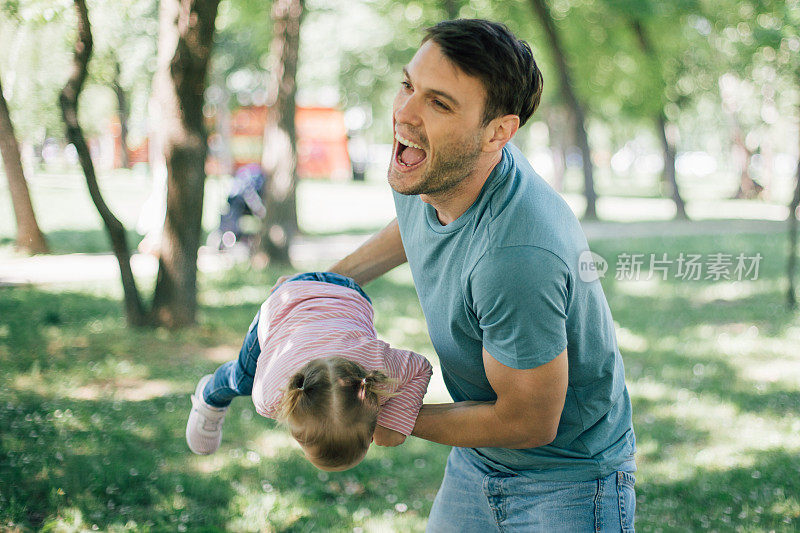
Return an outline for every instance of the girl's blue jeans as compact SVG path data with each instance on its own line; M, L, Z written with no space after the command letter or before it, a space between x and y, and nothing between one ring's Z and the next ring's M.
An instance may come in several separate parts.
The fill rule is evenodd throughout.
M203 398L206 403L215 407L226 407L231 403L232 399L238 396L248 396L252 394L253 382L261 350L257 334L260 309L249 327L237 359L225 363L218 368L203 390ZM358 292L372 303L365 292L350 278L339 274L328 272L309 272L295 275L284 282L299 281L319 281L348 287Z

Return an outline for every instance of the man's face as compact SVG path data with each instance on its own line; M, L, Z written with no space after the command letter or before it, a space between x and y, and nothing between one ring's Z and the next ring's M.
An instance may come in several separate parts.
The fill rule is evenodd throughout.
M432 41L427 41L418 51L404 70L404 78L393 104L393 123L395 136L393 154L388 174L389 185L397 192L407 195L425 194L430 195L450 190L471 174L482 151L482 141L485 128L481 123L487 94L480 80L461 71L443 55L439 46Z

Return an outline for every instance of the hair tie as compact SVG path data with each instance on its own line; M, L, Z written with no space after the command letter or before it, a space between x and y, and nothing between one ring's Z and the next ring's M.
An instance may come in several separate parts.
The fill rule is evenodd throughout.
M360 401L364 401L366 398L367 390L366 377L365 377L360 380L360 384L359 388L357 392L357 396Z

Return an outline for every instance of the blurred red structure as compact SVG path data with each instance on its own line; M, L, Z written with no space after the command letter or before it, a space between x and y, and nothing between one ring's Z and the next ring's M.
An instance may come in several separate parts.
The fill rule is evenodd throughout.
M295 119L298 157L297 172L299 178L315 178L343 180L352 178L343 111L325 107L297 107ZM236 109L230 115L228 136L218 130L219 121L216 115L211 116L208 123L209 139L219 140L227 137L234 171L245 164L260 163L263 145L263 134L267 118L267 106L250 106ZM131 163L148 162L148 139L145 138L138 146L129 146L129 156ZM119 169L121 162L120 124L115 118L110 127L114 140L114 166ZM210 149L206 165L208 174L218 174L224 171L221 163Z
M114 141L113 168L122 168L122 149L120 140L121 130L121 124L116 116L111 119L109 128ZM134 148L130 144L131 139L129 138L128 155L130 164L143 163L148 162L149 144L147 137Z
M296 111L295 120L297 135L298 167L298 176L302 178L319 177L327 177L333 179L347 179L351 177L351 169L347 146L347 133L344 121L344 115L341 111L330 108L314 107L302 108L298 107Z

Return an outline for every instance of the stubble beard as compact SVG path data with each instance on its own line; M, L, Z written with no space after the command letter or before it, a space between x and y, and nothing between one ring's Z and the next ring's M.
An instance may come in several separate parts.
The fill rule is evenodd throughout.
M394 176L395 172L391 164L388 173L388 180L391 187L400 194L409 196L422 194L427 195L437 195L456 189L458 185L473 173L481 153L480 144L481 135L477 132L472 138L460 140L440 149L430 163L427 169L417 183L406 189L399 189L397 181ZM398 177L402 180L401 173Z

